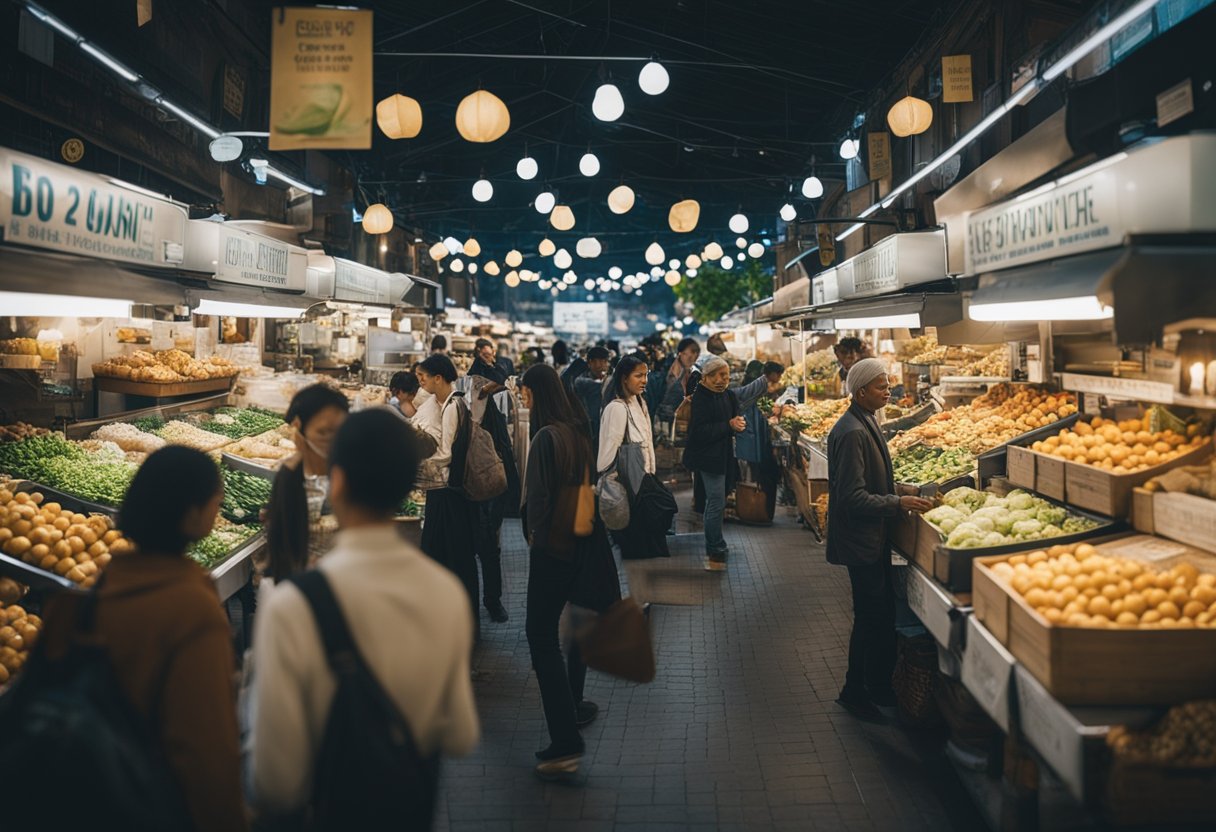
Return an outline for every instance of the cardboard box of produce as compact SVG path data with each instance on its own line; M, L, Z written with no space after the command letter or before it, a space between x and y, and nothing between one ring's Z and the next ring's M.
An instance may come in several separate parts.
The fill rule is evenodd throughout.
M1179 620L1165 614L1162 609L1181 615L1192 602L1169 595L1179 588L1192 597L1201 590L1204 597L1216 594L1216 557L1191 547L1152 536L1132 534L1094 542L1095 553L1133 563L1136 580L1152 572L1154 579L1177 567L1188 571L1194 585L1188 590L1171 574L1162 579L1171 586L1168 591L1153 581L1141 591L1130 581L1127 595L1106 588L1085 603L1094 610L1096 598L1105 597L1101 610L1114 609L1113 594L1120 603L1135 596L1136 602L1127 611L1151 625L1115 626L1094 614L1086 625L1052 623L1028 601L998 569L1001 564L1012 566L1013 555L977 558L973 564L973 607L980 621L1059 702L1069 705L1167 705L1216 696L1216 629L1191 624L1186 628L1177 627ZM1077 577L1107 581L1112 588L1128 578L1122 574L1104 577L1080 570ZM1146 611L1134 612L1151 601L1156 590L1167 593L1167 599ZM1061 594L1080 585L1075 577L1060 581ZM1167 620L1175 622L1166 627L1158 623Z

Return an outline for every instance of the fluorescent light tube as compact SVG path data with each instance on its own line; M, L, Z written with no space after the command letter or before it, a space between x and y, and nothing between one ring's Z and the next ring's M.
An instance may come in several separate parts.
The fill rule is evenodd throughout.
M986 303L972 303L968 310L968 316L971 320L983 322L1023 322L1047 320L1072 321L1089 320L1103 320L1113 317L1113 309L1101 303L1095 295L1064 298Z
M74 42L78 42L82 39L80 35L56 17L35 4L29 3L26 6L29 12L39 20L58 31L66 37Z
M921 318L919 313L881 315L866 317L844 318L836 317L835 322L837 329L903 328L919 328L921 324Z
M265 166L266 174L285 183L314 195L324 195L324 189L312 186L287 174L282 172L270 165Z
M1049 83L1061 75L1140 16L1152 10L1159 0L1141 0L1116 17L1084 40L1049 68L1043 71L1042 78Z
M0 291L0 315L28 317L109 317L128 318L131 312L132 300L66 295Z
M154 103L158 106L172 113L198 130L210 139L218 138L220 132L188 111L160 95Z
M297 307L278 306L204 299L199 302L199 306L193 310L194 314L205 315L228 316L255 318L298 318L307 310Z
M130 69L90 42L83 40L79 42L80 49L89 54L96 60L127 81L133 83L140 79L139 74Z

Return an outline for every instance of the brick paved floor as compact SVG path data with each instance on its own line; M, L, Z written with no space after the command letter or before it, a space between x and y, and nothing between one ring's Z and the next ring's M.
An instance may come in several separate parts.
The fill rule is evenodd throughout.
M822 547L782 509L773 528L726 527L733 560L703 606L656 606L652 615L659 670L654 683L640 687L591 672L586 696L601 705L600 718L583 733L588 744L578 786L542 784L532 777L533 751L549 744L523 630L526 558L517 520L504 525L504 565L510 623L496 626L483 616L483 641L475 657L477 697L484 731L481 746L471 757L446 763L438 829L454 830L762 830L975 830L983 827L934 743L917 741L901 728L858 723L833 704L843 678L850 618L847 574L825 563ZM699 569L699 537L681 535L673 549L672 563Z

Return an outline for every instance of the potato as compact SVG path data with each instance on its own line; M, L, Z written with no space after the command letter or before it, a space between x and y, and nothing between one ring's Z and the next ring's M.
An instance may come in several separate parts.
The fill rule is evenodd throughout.
M111 553L106 553L97 557L94 561L98 566L99 568L103 568L108 565L111 559Z
M65 575L67 579L79 584L83 582L86 576L79 566L76 566L69 570Z
M82 580L81 586L85 588L90 588L94 586L97 579L96 575L86 577L83 582Z
M105 543L100 540L97 540L88 548L87 553L91 556L95 558L100 555L108 552L108 548Z
M70 536L66 538L73 554L85 551L87 546L82 538L78 536Z
M121 538L121 532L112 529L104 533L102 538L102 542L108 545Z
M20 519L10 524L10 528L12 529L14 535L23 537L27 535L31 532L33 527L31 522L24 519Z
M18 635L15 629L9 625L0 626L0 643L8 645L11 639ZM14 646L14 650L19 649Z
M31 502L31 497L29 493L25 492L18 492L13 496L13 500L20 505L24 505Z
M133 548L132 544L124 538L120 538L110 545L109 550L109 554L118 555L120 556L129 553Z
M33 528L29 536L30 542L36 546L42 544L47 544L50 539L50 529L45 526L38 526Z
M58 563L64 562L52 555L49 555L37 562L39 567L40 568L46 571L54 571Z
M77 565L73 558L66 558L57 562L54 567L54 572L59 575L63 576Z
M64 516L60 516L55 518L52 524L55 529L66 532L70 528L71 524L70 518Z
M64 558L72 556L72 549L69 543L65 540L61 540L54 544L51 551L57 558Z
M34 492L30 494L30 502L36 505L41 505L45 499L44 495L39 492Z
M84 524L87 522L87 518L85 515L78 513L74 513L71 518L73 524Z
M0 685L7 683L11 677L9 672L7 668L2 664L0 664Z
M98 541L98 534L91 528L85 527L79 534L80 539L83 540L86 546L90 546Z
M0 526L0 545L4 544L14 536L12 530L5 526Z
M40 560L51 554L51 548L46 544L41 543L33 546L29 551L31 557L36 558Z
M14 556L21 556L31 548L32 544L30 540L23 536L15 536L9 540L5 546L5 552Z
M0 605L5 604L14 604L24 595L24 589L23 585L12 579L7 577L0 577Z
M53 516L59 515L62 511L62 505L56 502L50 502L42 505L42 511Z

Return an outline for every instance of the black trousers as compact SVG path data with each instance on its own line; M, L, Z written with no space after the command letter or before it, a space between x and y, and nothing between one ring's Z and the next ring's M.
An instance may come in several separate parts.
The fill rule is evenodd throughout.
M845 688L849 693L874 692L890 691L896 658L895 603L892 581L892 569L889 553L884 552L878 563L848 567L853 596L854 620L850 642Z
M484 582L482 597L485 602L501 600L502 595L501 530L509 491L499 497L476 504L477 512L476 553L481 562L481 576ZM477 582L476 567L474 566L473 576L474 584L474 603L476 603Z
M540 553L533 553L530 559L525 630L551 740L556 748L573 752L583 748L576 722L575 706L583 699L586 670L576 643L571 646L568 657L563 660L559 637L559 621L579 575L579 565Z
M427 493L421 544L424 553L454 573L464 586L471 606L475 632L479 632L478 576L475 555L475 535L478 518L478 507L453 488L440 488Z

